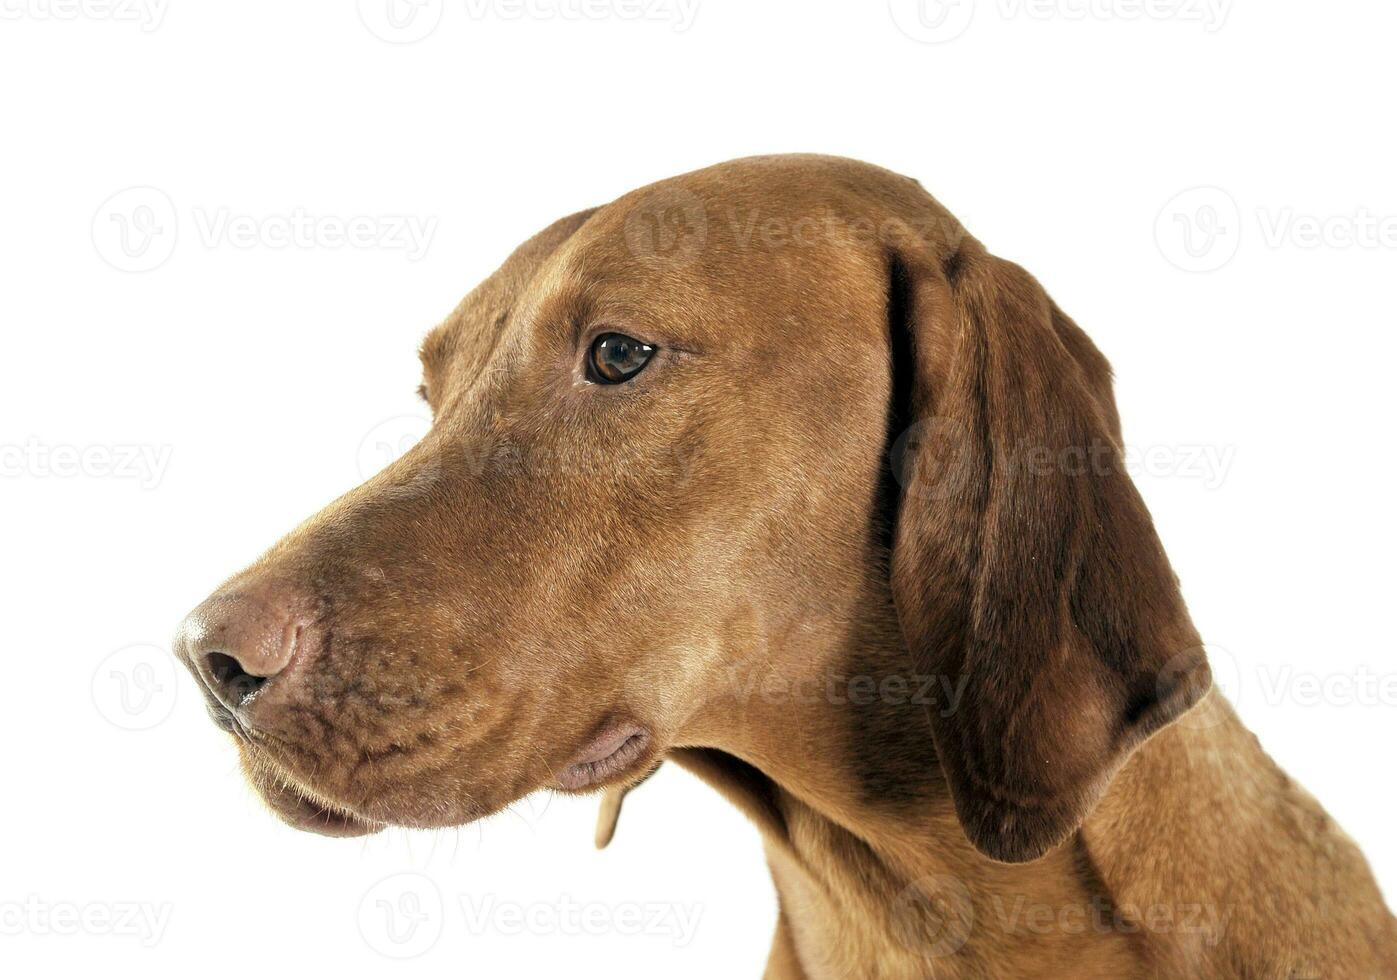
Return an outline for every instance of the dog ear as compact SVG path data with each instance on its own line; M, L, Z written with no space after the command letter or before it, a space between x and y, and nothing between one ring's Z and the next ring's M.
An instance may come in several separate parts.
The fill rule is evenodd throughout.
M892 259L889 309L893 342L894 430L892 465L898 484L890 582L901 629L919 674L940 677L956 697L929 710L932 737L962 825L976 848L1006 863L1033 860L1074 832L1137 745L1192 706L1211 686L1210 671L1149 515L1125 470L1108 364L1079 328L1059 311L1032 277L966 238L948 260L908 253Z

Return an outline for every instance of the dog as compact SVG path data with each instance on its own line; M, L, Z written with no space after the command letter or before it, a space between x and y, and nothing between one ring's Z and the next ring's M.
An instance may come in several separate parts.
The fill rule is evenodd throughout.
M200 604L174 642L269 808L297 828L333 835L466 824L540 789L606 793L599 841L609 838L622 793L669 759L709 781L760 828L780 903L767 977L1397 978L1397 927L1357 846L1265 754L1219 693L1150 517L1126 472L1108 361L1024 270L991 254L913 180L851 159L795 155L748 158L672 178L556 222L524 243L428 335L420 350L431 431L394 463L305 522Z

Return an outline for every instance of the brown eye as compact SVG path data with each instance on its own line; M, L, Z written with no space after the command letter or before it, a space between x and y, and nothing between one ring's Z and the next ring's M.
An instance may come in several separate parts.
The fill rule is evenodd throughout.
M655 352L656 348L626 335L610 332L598 336L593 342L588 354L588 372L591 380L604 384L617 384L627 381L643 369Z

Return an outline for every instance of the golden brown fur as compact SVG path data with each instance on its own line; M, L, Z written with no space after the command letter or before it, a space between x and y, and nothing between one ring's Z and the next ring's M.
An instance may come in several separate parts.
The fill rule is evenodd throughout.
M220 590L219 610L289 594L309 625L304 657L235 725L247 769L273 806L296 825L338 833L463 823L552 784L590 738L623 720L648 732L644 754L604 785L630 786L666 757L692 769L741 807L761 830L782 906L768 977L1376 978L1397 976L1397 930L1357 848L1265 755L1218 694L1149 516L1121 466L1121 436L1105 359L1024 271L991 255L912 180L851 160L793 155L740 160L663 182L555 224L524 244L423 343L424 388L436 418L430 435L394 465L311 519ZM578 362L601 327L649 340L662 352L632 383L604 388L580 380ZM192 667L232 628L203 612L179 642Z

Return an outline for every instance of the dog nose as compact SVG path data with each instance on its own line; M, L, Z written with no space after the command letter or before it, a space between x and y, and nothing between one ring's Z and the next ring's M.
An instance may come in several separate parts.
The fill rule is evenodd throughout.
M288 670L304 645L310 621L269 589L214 594L191 613L180 626L176 646L180 658L224 708L234 712L247 708L277 676Z

